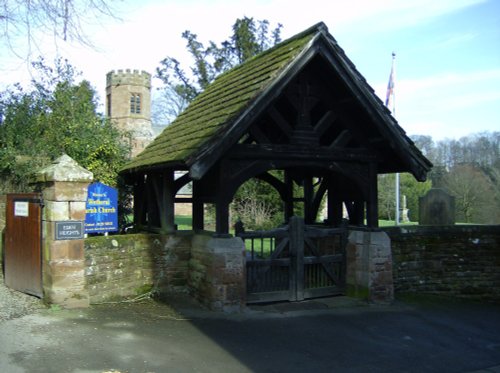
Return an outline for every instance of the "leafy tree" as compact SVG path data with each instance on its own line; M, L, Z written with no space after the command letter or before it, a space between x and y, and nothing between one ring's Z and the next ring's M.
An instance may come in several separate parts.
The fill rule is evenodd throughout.
M409 217L410 221L418 221L418 198L425 195L432 185L431 181L419 182L410 173L400 173L400 208L403 209L403 196L406 196L407 204L407 208L409 211ZM389 220L395 220L395 174L385 174L383 175L379 175L378 182L379 200L379 218Z
M386 174L378 176L378 199L379 215L379 219L394 220L395 216L395 178L394 174Z
M432 186L432 182L428 180L424 182L418 182L411 174L407 173L401 173L400 176L400 192L401 196L406 196L407 204L407 208L409 211L409 217L410 221L419 221L419 212L418 208L419 204L419 197L423 196L430 190ZM401 208L403 208L402 202L400 204Z
M280 23L274 30L269 30L269 23L266 19L257 21L252 18L245 17L236 21L232 28L233 34L226 40L218 44L212 41L206 46L198 40L198 36L190 31L186 31L181 35L186 41L186 47L192 59L192 63L188 70L183 69L179 61L173 57L167 57L161 61L156 73L157 77L164 83L163 93L159 95L160 101L165 108L163 119L167 124L181 113L194 98L202 91L221 73L228 70L265 50L281 41L280 34L282 26ZM157 103L153 101L153 112L158 112L155 107Z
M277 192L266 183L258 180L249 180L241 186L236 195L231 207L234 220L241 220L247 229L254 230L270 229L281 223L283 214L281 209L282 205L280 197Z
M33 65L39 74L32 82L32 89L25 91L19 86L2 93L0 99L0 173L2 180L0 184L0 192L21 192L31 190L28 184L31 174L62 154L66 153L81 165L94 173L94 179L110 185L117 185L117 172L126 159L128 150L121 140L121 134L96 111L97 104L94 91L87 81L75 82L76 73L67 61L57 60L55 68L49 67L42 59Z

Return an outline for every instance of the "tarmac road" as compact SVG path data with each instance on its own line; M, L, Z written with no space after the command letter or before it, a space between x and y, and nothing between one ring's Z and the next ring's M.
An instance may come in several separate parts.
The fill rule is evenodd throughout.
M138 304L102 305L83 310L48 310L20 318L0 323L0 373L30 372L58 373L145 372L439 372L500 372L500 306L437 300L394 304L389 306L370 306L341 297L291 304L282 304L253 307L241 314L223 314L206 311L185 299L171 300L167 304L150 301Z

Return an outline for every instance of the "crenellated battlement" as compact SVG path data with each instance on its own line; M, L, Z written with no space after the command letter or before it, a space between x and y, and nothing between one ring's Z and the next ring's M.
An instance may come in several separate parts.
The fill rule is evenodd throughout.
M143 86L151 89L151 74L145 71L134 70L128 69L125 70L119 69L107 73L106 78L106 86L108 87L118 85L128 85Z

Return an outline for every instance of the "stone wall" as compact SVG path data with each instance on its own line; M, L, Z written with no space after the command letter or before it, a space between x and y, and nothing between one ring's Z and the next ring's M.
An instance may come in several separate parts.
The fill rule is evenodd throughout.
M240 238L215 238L208 234L194 234L190 232L178 232L174 235L137 234L93 237L85 239L85 278L91 304L132 298L152 290L159 293L187 292L209 308L214 310L229 311L240 310L245 301L244 246Z
M500 300L500 226L465 226L431 227L399 227L385 229L391 239L393 259L393 268L395 292L426 293L475 299Z
M147 292L153 289L159 292L187 291L187 277L192 235L188 234L178 234L174 236L169 236L146 234L132 234L130 235L102 236L87 238L85 242L85 277L91 304L134 297Z
M193 240L189 276L189 287L199 302L211 309L229 312L239 311L245 306L246 300L245 245L240 237L228 238L217 238L206 235L196 235Z

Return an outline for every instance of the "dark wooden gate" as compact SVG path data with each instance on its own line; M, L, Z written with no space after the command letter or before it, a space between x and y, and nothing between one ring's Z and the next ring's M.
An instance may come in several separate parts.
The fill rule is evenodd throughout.
M7 194L6 217L5 244L5 283L8 287L22 292L40 297L43 295L42 283L41 258L41 195L34 193L29 193L25 194Z
M347 230L343 228L323 228L312 226L305 226L302 218L293 217L288 226L270 231L261 231L247 232L238 234L245 242L247 253L246 269L247 273L247 303L254 303L286 300L291 301L298 301L311 298L344 294L345 290L345 248L347 240Z

